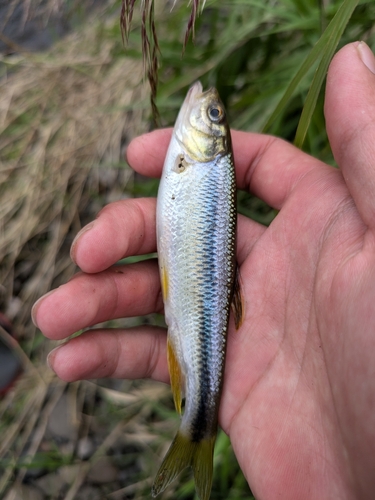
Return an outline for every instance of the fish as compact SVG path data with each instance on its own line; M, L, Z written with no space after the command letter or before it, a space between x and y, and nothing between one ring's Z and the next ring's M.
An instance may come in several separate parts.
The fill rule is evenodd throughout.
M227 335L231 304L234 304L235 320L238 329L242 316L242 303L236 259L236 182L230 132L223 104L215 87L204 91L199 80L189 90L178 114L165 160L157 198L157 249L165 318L168 327L167 344L168 365L175 407L181 416L180 427L158 471L152 489L152 497L158 496L187 466L192 468L197 494L201 500L209 500L212 484L214 447L218 426L218 414L223 381ZM183 412L182 407L184 395L185 401Z

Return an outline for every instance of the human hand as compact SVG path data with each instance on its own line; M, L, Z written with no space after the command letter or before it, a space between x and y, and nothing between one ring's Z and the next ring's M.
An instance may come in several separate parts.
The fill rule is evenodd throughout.
M245 301L245 317L241 328L236 332L232 321L229 329L227 357L219 423L230 436L236 456L257 499L331 499L373 498L375 489L375 182L375 61L366 45L355 43L344 47L333 60L328 75L325 107L328 134L340 171L328 166L279 139L256 134L232 132L238 187L249 190L280 211L268 229L242 216L238 221L238 255ZM63 339L79 329L113 318L148 314L163 309L157 265L154 261L112 268L124 256L155 252L155 199L137 199L114 203L104 208L94 223L82 231L73 244L72 257L83 272L36 304L33 319L46 336L52 339ZM89 330L51 353L49 362L55 372L66 381L107 376L126 378L148 377L167 382L166 337L164 329L145 326L128 330ZM137 171L150 176L160 175L171 131L160 130L136 139L128 148L128 160Z

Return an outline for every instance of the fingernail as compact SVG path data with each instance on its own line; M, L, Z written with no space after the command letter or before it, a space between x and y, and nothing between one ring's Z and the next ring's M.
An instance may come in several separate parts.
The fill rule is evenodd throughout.
M36 318L37 311L41 303L44 299L52 294L57 290L55 289L50 291L38 299L34 304L31 311L31 318L34 325L38 328L39 328Z
M94 225L96 221L94 220L82 228L75 237L71 246L70 255L73 262L76 263L76 250L77 244L82 235L89 231Z
M369 47L365 42L361 41L357 44L357 49L360 57L362 61L371 72L375 74L375 59L374 55Z
M59 346L50 351L51 352L47 355L46 362L48 367L53 371L54 371L53 367L52 367L55 357L57 349L59 349L60 346Z
M51 370L55 372L53 365L57 352L65 343L54 348L48 355L46 361L48 366Z

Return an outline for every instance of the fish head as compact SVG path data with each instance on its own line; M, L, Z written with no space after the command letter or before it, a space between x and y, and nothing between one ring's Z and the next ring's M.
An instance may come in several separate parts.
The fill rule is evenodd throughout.
M201 84L198 80L189 90L180 110L175 126L174 131L177 139L184 151L193 161L204 162L212 161L216 156L227 154L230 148L230 134L227 122L225 109L223 104L216 89L213 87L204 92Z

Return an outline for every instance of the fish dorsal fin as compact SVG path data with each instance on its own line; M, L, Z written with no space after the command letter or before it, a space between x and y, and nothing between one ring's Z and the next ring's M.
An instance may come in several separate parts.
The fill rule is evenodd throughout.
M174 348L169 338L168 337L167 344L168 366L170 375L171 387L174 400L175 407L179 414L182 415L182 395L184 380L180 365L177 358Z
M239 268L237 264L236 269L235 278L233 288L233 292L232 301L231 305L234 316L235 326L237 330L239 329L242 324L244 317L244 299L241 290L241 283Z

